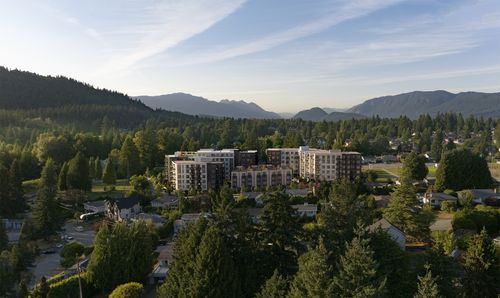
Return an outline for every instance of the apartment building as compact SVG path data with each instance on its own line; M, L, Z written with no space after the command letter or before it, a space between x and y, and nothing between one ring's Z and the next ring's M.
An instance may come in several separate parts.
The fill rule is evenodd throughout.
M294 174L299 174L299 167L300 163L299 154L299 148L268 148L266 152L268 163L275 166L290 167Z
M237 149L224 149L220 150L208 149L201 149L195 152L195 157L199 157L206 161L215 162L222 162L224 167L225 179L230 180L230 174L232 170L235 166L235 157Z
M315 149L304 146L299 148L299 161L300 159L299 172L301 177L306 179L331 181L345 177L351 179L353 179L361 174L361 154L354 152L342 152L339 150L327 150Z
M171 173L169 182L171 187L177 190L183 190L183 191L192 189L200 191L205 191L209 189L219 189L224 180L224 167L222 162L208 162L197 160L175 160L171 162Z
M258 165L260 166L242 167L238 167L231 172L231 184L234 190L244 188L248 190L255 188L262 189L268 187L272 187L284 185L289 185L291 182L293 172L291 168L287 167L268 165Z
M239 166L248 167L253 166L258 164L258 151L256 150L235 150L235 166Z

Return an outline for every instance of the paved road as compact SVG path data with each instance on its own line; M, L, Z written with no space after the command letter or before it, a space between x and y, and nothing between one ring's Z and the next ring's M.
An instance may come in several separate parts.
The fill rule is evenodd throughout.
M446 231L451 229L452 227L451 223L452 221L451 217L450 219L438 219L430 226L430 230L433 231Z
M43 276L49 277L57 274L63 271L65 269L59 266L60 260L59 253L60 249L55 249L56 253L47 255L41 254L43 255L39 256L35 262L35 267L33 271L33 277L32 281L31 286ZM85 227L85 230L83 232L79 232L75 231L76 224L73 222L67 222L64 227L66 231L62 233L75 238L72 240L80 242L85 246L89 246L93 244L95 233L91 228Z

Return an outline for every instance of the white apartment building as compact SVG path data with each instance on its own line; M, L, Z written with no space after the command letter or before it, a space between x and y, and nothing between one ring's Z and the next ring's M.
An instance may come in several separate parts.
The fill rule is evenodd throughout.
M361 155L356 152L342 152L339 150L327 150L315 149L304 146L299 148L299 157L300 163L299 168L300 176L305 179L333 181L334 180L345 177L351 179L358 177L361 173Z
M207 170L207 163L205 162L189 160L175 160L170 163L172 163L171 168L172 174L170 182L173 188L177 190L188 190L192 189L205 191L208 189Z
M231 176L229 175L235 166L235 149L224 149L220 150L208 149L201 149L195 152L195 156L198 157L203 158L203 160L213 162L222 162L224 167L225 179L229 180Z
M293 172L291 168L271 165L259 165L261 166L241 167L237 167L231 174L231 184L234 189L239 189L243 188L250 190L254 188L263 189L267 187L272 187L291 184Z

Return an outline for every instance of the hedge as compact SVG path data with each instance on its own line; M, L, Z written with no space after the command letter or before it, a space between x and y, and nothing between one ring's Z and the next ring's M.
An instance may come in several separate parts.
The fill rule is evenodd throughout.
M135 282L131 282L129 283L123 284L117 287L109 296L109 298L140 298L142 297L144 293L144 289L142 284Z
M60 281L56 283L50 285L50 290L47 298L68 298L79 297L79 292L78 275L75 275ZM82 291L85 297L91 297L97 294L97 291L88 280L87 274L85 272L80 274L82 286Z

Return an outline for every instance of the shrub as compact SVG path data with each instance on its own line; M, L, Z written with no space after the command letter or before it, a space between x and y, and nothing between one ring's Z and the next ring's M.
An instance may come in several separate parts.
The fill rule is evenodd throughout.
M471 230L478 232L480 232L484 227L490 235L498 232L500 225L500 213L495 209L491 207L482 206L478 206L473 210L463 210L456 212L453 219L452 224L454 230L460 229Z
M450 213L455 211L456 210L456 206L454 202L449 201L445 201L441 203L441 210L444 211L448 212Z
M60 298L75 297L79 297L79 290L78 275L75 275L60 281L56 283L50 285L50 289L47 298ZM91 297L98 293L97 291L88 280L86 272L80 274L82 287L82 292L84 297Z
M75 264L77 257L82 255L85 251L85 247L79 242L75 241L67 244L64 246L60 253L60 255L62 258L60 262L63 267L70 267L74 264Z
M117 287L109 296L109 298L140 298L143 296L144 290L143 285L139 283L135 282L131 282L129 283L123 284Z

